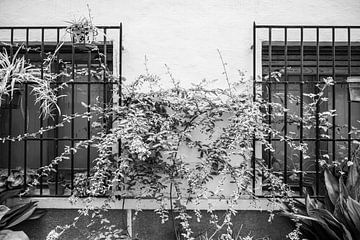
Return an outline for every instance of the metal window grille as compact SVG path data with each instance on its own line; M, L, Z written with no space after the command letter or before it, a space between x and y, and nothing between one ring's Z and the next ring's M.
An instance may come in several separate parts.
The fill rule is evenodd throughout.
M305 190L314 196L321 196L324 192L324 187L321 172L320 162L327 156L326 161L338 161L342 159L352 159L357 145L353 143L358 138L355 134L351 133L352 127L359 128L360 115L359 111L360 107L359 103L351 101L346 80L350 76L360 76L360 26L305 26L283 25L253 25L253 70L254 82L253 91L255 100L260 90L263 98L270 102L278 101L275 94L281 94L281 100L284 107L289 109L289 113L285 113L280 130L285 137L291 131L296 132L292 140L298 143L308 143L309 147L308 159L302 151L294 151L289 148L288 144L280 139L269 136L267 140L274 145L276 152L262 151L262 158L266 160L268 167L281 172L284 182L289 184L296 192L297 197L304 196ZM306 130L301 122L296 130L288 120L288 114L294 112L302 118L304 114L304 106L307 102L305 94L310 93L316 93L316 84L320 83L322 78L330 77L334 78L334 84L325 92L328 102L324 105L316 105L316 111L313 131ZM333 116L330 120L332 127L325 132L330 137L325 137L319 123L319 112L337 109L337 116ZM253 187L254 193L256 176L255 149L253 155L254 182ZM275 120L268 116L267 122L273 128L279 127ZM282 72L280 80L271 77L271 72ZM298 99L297 104L292 104L289 98L294 94Z
M122 23L118 26L98 26L98 39L92 44L99 50L95 51L87 46L74 44L70 36L63 40L62 38L66 32L66 27L60 26L4 27L0 27L0 43L1 51L6 51L12 59L20 47L18 57L24 56L28 61L41 69L41 77L44 77L43 62L49 52L54 53L56 47L64 40L64 44L56 54L57 59L52 66L52 71L58 73L65 65L72 80L64 92L67 96L59 99L62 112L70 115L78 111L81 101L88 105L93 103L98 95L103 104L113 104L113 86L117 85L121 93L122 53ZM0 164L2 181L12 174L15 168L22 168L25 187L27 184L27 174L30 169L44 166L61 153L65 144L73 148L78 141L89 139L93 132L90 119L79 121L73 118L69 124L63 127L64 131L57 128L49 132L32 137L27 137L18 142L6 141L0 143ZM0 137L10 136L14 137L27 133L34 132L40 128L58 124L60 120L58 114L52 119L45 119L39 118L39 105L35 106L30 93L31 83L25 82L18 103L14 103L14 99L8 104L5 99L0 110L1 125L0 130ZM72 152L69 162L63 166L59 165L55 178L55 195L60 196L58 185L60 178L59 173L61 169L71 192L74 187L74 177L77 172L90 173L91 161L95 153L87 147L78 157ZM35 192L29 195L42 196L49 196L48 186L44 178L40 178L40 183ZM118 82L109 80L104 69L111 71L117 67ZM94 79L91 71L103 71L101 79ZM69 79L58 77L55 86ZM79 70L87 72L83 76L78 75ZM90 107L82 107L82 111L90 111ZM110 41L110 35L115 37L116 41Z

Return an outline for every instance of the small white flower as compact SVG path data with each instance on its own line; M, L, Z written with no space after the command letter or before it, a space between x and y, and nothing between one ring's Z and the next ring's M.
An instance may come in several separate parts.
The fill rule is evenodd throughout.
M55 240L59 238L61 234L57 233L55 229L54 229L50 231L46 238L46 240Z

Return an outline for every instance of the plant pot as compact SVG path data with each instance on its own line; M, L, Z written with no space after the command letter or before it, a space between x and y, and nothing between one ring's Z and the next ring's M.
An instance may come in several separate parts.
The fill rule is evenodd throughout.
M27 189L26 195L27 194L29 196L36 195L37 191L35 190L37 190L35 186L29 186Z
M48 186L50 195L59 195L64 195L65 189L65 181L59 181L57 184L57 194L56 193L56 183L54 182L49 182L48 180Z
M97 34L97 30L89 26L85 26L87 27L75 27L69 28L69 31L71 35L73 43L76 45L88 45L92 46L92 44L94 41L95 37Z
M72 35L74 44L91 44L92 40L91 37L91 33L86 31L75 31L71 33L73 34Z
M360 102L360 76L352 76L347 78L347 81L349 88L350 101L359 102Z

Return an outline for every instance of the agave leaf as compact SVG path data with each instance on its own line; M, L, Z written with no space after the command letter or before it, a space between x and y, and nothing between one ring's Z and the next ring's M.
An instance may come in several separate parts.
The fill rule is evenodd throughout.
M335 231L333 231L323 219L314 217L307 216L296 214L292 214L293 217L298 219L305 220L309 220L314 222L318 224L324 231L324 233L322 233L327 235L323 237L326 239L344 240L337 235ZM346 240L352 240L352 238L348 239Z
M18 215L18 217L13 219L11 222L9 222L7 226L6 227L6 228L10 228L28 219L34 212L37 206L35 205L32 206L24 211L21 215Z
M21 204L16 206L15 206L11 208L9 212L5 215L4 216L1 220L0 223L0 228L2 228L6 226L8 221L14 216L18 213L24 210L21 210L25 208L27 204Z
M351 197L356 199L355 196L355 187L357 182L359 178L358 166L358 162L356 158L355 160L354 158L353 165L350 166L347 179L346 186L348 189L350 193Z
M349 216L354 224L355 227L354 232L357 236L360 236L360 203L357 202L350 197L349 197L346 202L347 207Z
M345 217L341 208L341 204L339 200L335 205L334 211L333 214L336 219L337 219L342 223L346 223L346 221Z
M339 185L338 181L330 172L328 168L325 168L324 174L325 180L325 184L328 194L329 197L333 205L335 205L339 196Z
M318 218L323 220L332 224L338 224L340 223L328 210L324 209L315 209L311 211L309 216Z
M28 202L30 203L22 204L18 205L14 207L1 219L0 223L0 227L7 227L9 223L13 222L15 220L25 212L33 207L36 203L34 202Z
M324 209L316 209L311 212L312 214L311 216L316 218L324 220L327 225L329 225L329 227L337 233L340 232L342 232L342 236L346 238L344 239L352 239L352 236L349 230L346 226L337 220L328 210Z
M280 215L288 217L291 219L295 219L297 217L294 214L294 213L287 211L282 211L280 214ZM302 219L302 224L305 224L309 226L310 228L312 225L312 224L310 220L308 219L302 218L301 221ZM305 216L307 215L299 214L297 215Z
M343 180L343 176L341 175L339 179L339 198L342 199L347 199L349 197L349 193L348 190L345 185Z
M294 199L293 204L295 208L296 208L298 212L296 213L305 214L307 213L306 206L305 204L297 199Z
M27 220L35 220L40 218L44 216L47 212L46 210L42 209L36 209L33 213Z
M330 236L329 235L323 227L318 223L314 221L301 219L301 232L306 234L311 240L330 240L337 239Z
M329 194L325 194L323 201L324 201L323 208L327 210L332 213L334 212L334 205L331 201L328 195Z
M283 201L282 203L285 208L281 211L288 211L292 212L292 209L297 209L297 213L302 214L307 214L306 205L302 202L297 199L293 199L292 204L291 206L289 202L287 202Z
M8 207L4 205L0 205L0 221L2 219L4 215L8 213L10 211L10 207L9 209Z
M309 226L305 224L304 225L303 221L301 227L302 233L306 233L304 234L309 237L313 240L322 240L325 238L321 237L323 235L320 235L318 231L316 231L314 227L311 225ZM327 238L326 240L328 240Z
M5 216L7 217L14 213L14 212L19 211L17 210L25 206L27 204L25 203L21 203L23 204L19 204L11 207L11 208Z
M311 200L311 199L308 194L306 194L305 203L307 215L310 215L310 212L315 209L317 208L315 202L316 201Z
M349 210L346 203L346 199L343 198L341 194L337 206L337 212L335 213L334 214L337 219L348 228L352 235L352 236L356 237L356 227L350 216Z
M0 193L0 203L2 203L8 199L19 195L21 191L21 189L11 189L13 190L8 190Z
M352 189L352 194L354 195L351 197L355 200L359 202L360 200L360 175L359 177L355 183L356 184L352 187L351 191Z

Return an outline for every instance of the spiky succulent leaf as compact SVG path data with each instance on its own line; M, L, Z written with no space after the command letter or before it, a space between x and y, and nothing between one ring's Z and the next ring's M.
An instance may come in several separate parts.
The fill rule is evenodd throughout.
M358 236L360 236L360 203L355 201L355 200L350 197L346 200L346 204L349 217L354 226L353 233L353 235Z
M290 216L294 219L298 219L302 221L307 220L312 222L312 225L311 225L315 231L317 231L318 234L320 238L320 239L343 240L341 235L338 235L335 231L330 228L328 224L324 221L324 219L297 214L291 214ZM348 240L352 240L352 238L350 239L346 239Z
M0 193L0 203L2 203L8 199L14 197L18 196L22 190L20 189L14 189L10 190L4 191Z
M8 208L8 207L4 205L0 205L0 221L3 217L3 216L7 214L10 210L10 208Z
M20 214L19 213L15 219L15 217L10 221L6 227L6 228L10 228L28 219L34 212L36 208L36 205L32 205L32 206L28 208Z
M358 162L356 158L353 162L353 165L350 166L347 179L346 186L349 191L351 197L355 199L355 200L359 200L357 198L356 189L357 183L359 180Z
M317 208L315 201L311 199L309 195L307 194L306 193L305 203L307 215L310 215L310 212L315 209Z
M40 218L44 216L47 212L46 210L42 209L36 209L33 213L27 220L35 220Z
M18 219L21 219L23 221L27 219L34 211L36 207L36 202L28 202L30 203L21 204L14 207L1 219L0 224L0 228L9 228L9 225L13 223L14 222L18 222ZM25 218L24 219L24 214L27 217ZM28 213L31 212L31 213L29 216Z
M352 236L350 230L343 224L334 217L332 213L325 209L315 209L311 212L310 216L318 219L322 221L334 231L338 236L342 236L342 239L352 239Z

